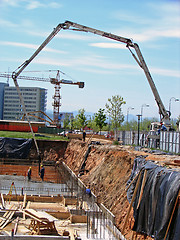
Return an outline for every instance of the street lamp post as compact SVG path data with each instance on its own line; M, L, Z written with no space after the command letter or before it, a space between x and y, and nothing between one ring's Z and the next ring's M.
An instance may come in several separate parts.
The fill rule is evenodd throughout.
M140 114L139 114L135 116L139 117L138 118L138 144L137 144L139 147L139 134L140 136L139 132L140 128L139 129L140 123L140 119L142 115Z
M142 122L143 111L143 107L149 107L149 104L143 104L141 107L141 124Z
M169 113L171 113L171 101L174 100L176 102L180 100L174 97L171 97L169 101Z
M127 112L127 124L128 122L129 111L134 109L134 107L128 107Z

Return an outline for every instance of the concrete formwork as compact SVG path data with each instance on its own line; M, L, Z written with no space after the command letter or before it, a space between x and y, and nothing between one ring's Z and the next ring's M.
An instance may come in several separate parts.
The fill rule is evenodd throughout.
M60 164L56 169L56 170L66 184L57 184L49 182L28 181L26 177L18 176L0 176L0 188L2 193L8 193L11 185L12 181L14 181L18 194L22 194L22 187L23 189L23 194L27 193L27 201L31 202L29 205L29 207L40 209L37 203L41 200L45 202L47 201L50 203L41 207L46 209L48 213L57 218L66 221L70 221L71 224L70 229L78 229L79 236L80 237L76 239L110 239L114 240L119 239L125 239L115 226L114 223L114 217L112 213L101 204L93 193L90 198L85 192L86 187L68 167L64 164ZM67 211L62 210L53 212L56 208L54 204L55 209L50 207L53 202L59 202L63 203L65 208L70 209ZM33 196L39 194L47 196L38 201L38 196ZM23 201L23 196L20 196L19 201ZM52 194L54 198L49 198ZM64 196L64 197L58 195L60 194ZM70 239L68 238L61 238L64 239ZM32 196L28 196L30 193ZM50 208L47 210L48 206Z

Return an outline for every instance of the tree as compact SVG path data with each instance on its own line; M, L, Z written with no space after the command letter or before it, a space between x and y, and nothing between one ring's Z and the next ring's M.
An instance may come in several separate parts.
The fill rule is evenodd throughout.
M122 112L122 110L121 108L123 104L127 104L126 103L123 98L124 97L122 97L118 95L114 95L116 96L112 96L112 98L108 98L108 102L110 103L105 105L108 113L112 121L112 125L115 131L115 140L117 137L117 128L121 126L121 124L124 120L124 116Z
M65 117L63 121L63 125L64 129L67 129L70 122L70 120L68 114L65 114Z
M75 119L76 121L76 125L79 129L82 128L83 129L87 124L87 120L85 114L85 110L84 109L80 109L78 112L78 113Z
M92 119L88 120L88 125L86 125L94 131L92 132L98 132L98 126L96 125L95 118L95 114L90 118Z
M105 127L106 123L105 120L106 122L106 115L104 113L105 109L101 109L101 108L97 111L99 112L95 114L95 120L96 124L99 128L100 129L100 133L101 135L101 131L104 125Z
M124 125L120 125L122 126L118 129L121 131L132 131L130 130L135 131L136 131L138 127L137 126L137 121L133 119L134 120L132 120L128 122L127 121L122 124Z

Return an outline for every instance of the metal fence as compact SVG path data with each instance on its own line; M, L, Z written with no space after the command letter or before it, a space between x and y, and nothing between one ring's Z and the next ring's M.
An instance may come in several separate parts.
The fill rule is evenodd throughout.
M173 153L179 154L180 152L180 132L161 132L158 141L155 136L156 135L158 134L154 132L154 137L155 138L148 138L148 132L144 131L139 133L139 144L138 143L138 132L136 131L119 131L117 137L118 135L118 140L122 142L123 145L138 145L142 146L143 147L157 148L163 151L167 151ZM152 137L153 135L153 134L151 135Z
M161 132L160 135L160 149L170 152L176 153L180 153L180 132Z

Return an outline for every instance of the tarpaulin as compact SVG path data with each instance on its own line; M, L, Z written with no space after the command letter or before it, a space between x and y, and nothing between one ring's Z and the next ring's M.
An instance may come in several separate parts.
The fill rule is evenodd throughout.
M140 182L135 199L133 203L134 216L135 222L133 228L134 231L145 234L152 237L157 240L164 239L170 220L180 188L180 172L175 170L168 169L155 164L153 161L146 161L143 157L139 157L134 160L134 164L131 175L127 183L128 186L134 178L134 180L127 192L127 197L129 202L131 202L132 198L138 178L136 174L140 174ZM180 240L180 211L177 203L176 211L175 210L168 234L166 239L173 240ZM138 205L141 189L144 174L146 169L147 173L145 183L141 200L139 206Z
M14 138L2 138L1 136L0 141L0 157L3 158L8 158L23 159L27 158L31 147L32 141L32 139Z

